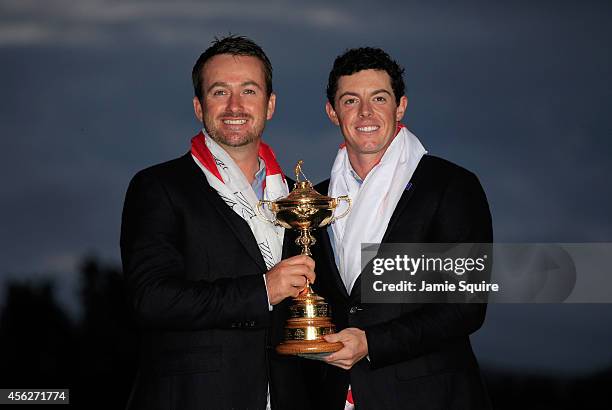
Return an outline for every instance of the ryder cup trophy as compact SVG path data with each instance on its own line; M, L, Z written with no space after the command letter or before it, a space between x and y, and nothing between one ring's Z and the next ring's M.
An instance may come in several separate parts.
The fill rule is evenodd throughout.
M295 167L296 181L295 187L287 197L274 201L263 200L259 201L257 209L260 216L269 222L287 229L294 229L299 231L299 236L294 243L302 247L301 254L311 255L310 248L316 242L310 231L314 229L321 228L347 215L351 207L351 199L347 196L333 198L320 194L313 188L312 184L304 175L301 169L302 161L300 160ZM287 355L291 354L314 358L322 356L340 350L343 346L341 342L329 343L324 340L322 336L336 332L330 317L330 309L324 299L313 292L308 282L303 291L294 299L290 309L290 317L287 321L285 328L285 340L276 347L277 353ZM334 216L334 210L342 200L347 203L347 208L340 216ZM276 216L273 221L264 216L262 210L265 206ZM300 174L304 177L305 181L300 181Z

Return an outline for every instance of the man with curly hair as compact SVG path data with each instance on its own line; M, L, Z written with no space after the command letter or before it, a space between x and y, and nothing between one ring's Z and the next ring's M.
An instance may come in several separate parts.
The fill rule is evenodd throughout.
M316 188L334 197L350 195L354 205L348 217L336 221L328 230L321 233L319 248L314 249L318 276L317 291L329 300L339 332L325 337L330 342L343 342L344 348L328 356L321 387L325 397L322 408L339 409L353 401L358 409L486 409L490 405L468 337L484 323L486 304L368 304L361 301L361 279L360 252L362 243L492 243L491 217L484 191L474 174L446 160L428 154L419 140L401 122L407 107L402 68L383 50L369 47L348 50L336 59L328 81L326 111L332 123L339 127L344 139L333 166L330 178Z

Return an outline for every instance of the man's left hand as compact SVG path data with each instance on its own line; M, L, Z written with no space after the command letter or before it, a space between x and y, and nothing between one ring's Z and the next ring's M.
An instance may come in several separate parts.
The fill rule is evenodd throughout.
M342 342L345 346L340 350L333 353L325 358L326 363L348 370L356 363L368 355L368 346L365 331L357 328L347 328L338 333L324 336L324 339L328 342Z

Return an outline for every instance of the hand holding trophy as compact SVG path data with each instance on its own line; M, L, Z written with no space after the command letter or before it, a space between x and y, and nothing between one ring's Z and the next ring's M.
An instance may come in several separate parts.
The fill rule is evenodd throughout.
M299 236L295 241L297 245L301 246L301 253L305 255L311 255L310 247L315 244L316 240L311 234L312 230L326 226L338 219L347 215L351 207L351 200L346 196L335 198L328 197L317 192L301 170L302 159L295 166L296 185L287 197L274 201L265 200L259 201L257 209L260 216L269 222L287 229L294 229L299 230ZM330 318L330 309L323 298L315 294L307 282L306 288L294 300L290 310L290 317L287 321L285 328L285 341L275 348L279 354L291 354L315 358L340 350L343 346L341 342L331 343L324 341L323 336L334 333L335 328ZM347 202L347 208L340 216L333 216L334 211L341 201ZM274 220L269 219L264 216L262 210L265 205L275 216ZM300 181L300 175L304 176L304 181Z

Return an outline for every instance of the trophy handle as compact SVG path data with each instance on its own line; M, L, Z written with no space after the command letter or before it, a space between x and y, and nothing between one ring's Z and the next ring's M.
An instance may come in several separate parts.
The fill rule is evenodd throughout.
M346 202L348 206L346 210L340 215L338 216L334 216L329 223L331 224L337 220L342 218L346 216L349 212L351 208L352 202L348 195L342 195L344 196L340 196L335 199L336 203L338 203L342 201Z
M267 204L269 205L273 205L275 201L265 200L260 200L257 204L256 208L258 217L259 217L267 222L274 224L276 226L280 226L280 224L275 220L268 219L263 213L262 211L262 207Z

